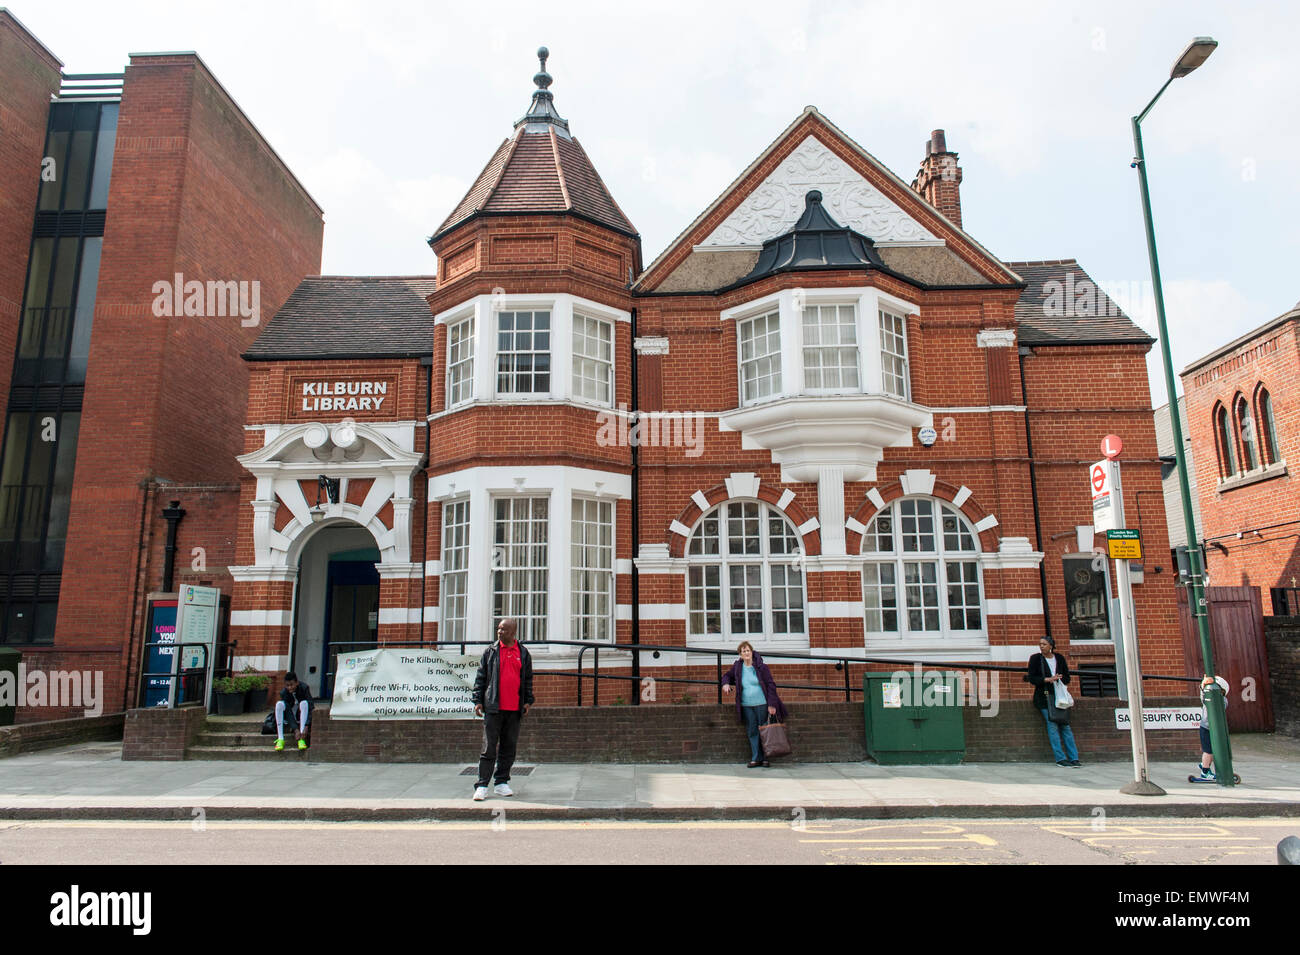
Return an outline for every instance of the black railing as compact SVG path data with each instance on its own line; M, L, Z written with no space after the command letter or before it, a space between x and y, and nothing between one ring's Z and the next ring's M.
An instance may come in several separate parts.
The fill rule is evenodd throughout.
M1300 588L1293 587L1289 588L1270 588L1272 615L1277 616L1293 616L1300 615Z
M646 678L600 672L600 653L634 654L649 653L656 657L666 652L713 656L716 679L707 680L684 677L653 677L654 683L679 684L716 687L717 703L723 703L722 677L724 672L723 657L736 657L735 648L702 647L643 644L614 644L598 641L539 640L523 642L525 646L566 646L579 648L576 670L540 670L543 675L577 678L577 706L583 706L585 681L592 681L591 706L600 706L600 681L643 683ZM765 650L760 653L764 660L781 659L791 662L830 664L843 674L842 685L791 683L775 682L777 689L843 693L846 703L862 692L861 675L855 682L850 671L852 665L884 664L899 669L917 667L955 671L989 671L1026 674L1027 666L909 660L841 655L818 655L805 651L785 651ZM335 643L330 644L330 663L326 678L333 687L338 652L357 652L342 648L371 649L390 649L407 648L437 650L459 647L463 655L467 646L488 646L496 641L422 641L380 643L372 641ZM1201 678L1143 673L1142 679L1199 684ZM1088 668L1090 677L1117 677L1116 670ZM582 671L587 650L592 650L592 672Z

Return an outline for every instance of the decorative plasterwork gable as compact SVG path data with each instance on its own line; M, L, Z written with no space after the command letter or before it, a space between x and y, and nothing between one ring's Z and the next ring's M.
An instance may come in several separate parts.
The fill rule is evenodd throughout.
M815 188L822 192L824 206L836 221L865 235L879 244L898 243L942 244L942 240L922 225L814 136L809 133L794 151L716 228L696 248L704 250L762 245L764 241L790 229L804 210L806 193Z
M330 426L310 422L287 427L267 439L265 447L236 458L258 481L253 501L253 534L257 568L294 567L311 530L322 524L348 522L365 527L375 539L384 565L407 564L411 560L410 532L413 503L412 480L425 455L401 447L378 428L361 422ZM340 480L339 503L323 503L325 511L321 522L314 522L310 511L317 501L309 500L303 485L310 487L321 474ZM287 522L275 520L282 506L292 514ZM354 480L364 493L350 494Z

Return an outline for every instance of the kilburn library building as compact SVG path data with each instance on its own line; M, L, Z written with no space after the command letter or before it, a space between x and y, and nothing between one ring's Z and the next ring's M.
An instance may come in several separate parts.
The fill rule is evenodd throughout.
M1169 554L1145 357L1154 342L1101 294L1075 260L1004 262L963 227L960 167L941 130L931 133L910 182L809 106L650 262L634 225L637 197L613 197L553 96L544 54L529 107L494 148L464 198L430 229L436 276L319 277L321 211L194 55L134 56L114 96L72 100L49 52L0 14L0 42L27 55L26 153L0 152L6 181L30 181L29 194L0 208L0 306L14 358L4 450L5 639L48 665L104 665L121 706L138 704L146 595L200 582L222 589L236 665L276 675L290 668L328 697L334 653L387 643L486 641L506 615L536 647L540 703L573 702L575 667L578 641L656 647L638 654L641 676L712 678L714 658L687 648L733 647L843 657L1023 664L1048 632L1077 668L1113 666L1112 580L1096 557L1087 474L1107 433L1124 437L1124 499L1149 555ZM1174 568L1150 556L1134 595L1145 670L1183 673ZM263 318L156 315L154 282L259 279ZM76 199L70 177L57 200L36 175L42 156L60 148L89 165ZM772 659L778 681L843 684L824 664ZM81 420L49 448L36 439L46 414ZM633 654L602 653L602 672L628 672ZM655 700L673 703L688 692L677 684Z

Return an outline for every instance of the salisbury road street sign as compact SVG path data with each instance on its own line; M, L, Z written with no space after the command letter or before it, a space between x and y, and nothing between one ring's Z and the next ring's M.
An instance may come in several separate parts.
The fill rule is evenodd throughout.
M1107 537L1108 555L1111 559L1124 560L1142 560L1142 552L1140 531L1136 529L1111 529L1106 531Z

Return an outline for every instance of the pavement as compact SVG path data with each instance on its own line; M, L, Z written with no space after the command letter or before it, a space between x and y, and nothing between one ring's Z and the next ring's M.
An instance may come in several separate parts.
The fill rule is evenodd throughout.
M1234 736L1234 765L1244 782L1236 787L1188 783L1191 763L1152 763L1149 777L1168 792L1164 797L1130 796L1118 791L1133 776L1130 762L1105 762L1068 770L1052 764L988 763L951 766L880 766L873 763L796 763L751 770L742 765L660 764L518 764L512 782L516 796L473 803L469 763L443 764L188 761L170 762L122 762L120 744L96 741L0 760L0 819L219 819L317 821L482 820L507 809L512 819L651 819L932 818L1151 817L1300 817L1300 740L1272 735Z

